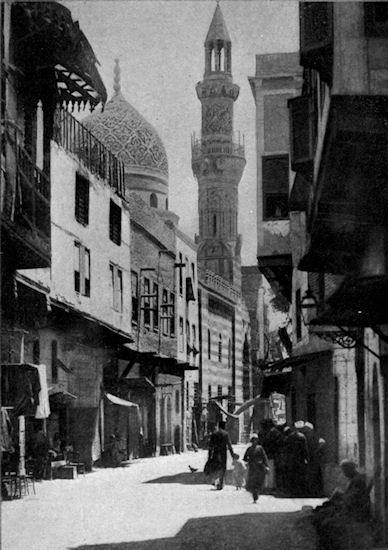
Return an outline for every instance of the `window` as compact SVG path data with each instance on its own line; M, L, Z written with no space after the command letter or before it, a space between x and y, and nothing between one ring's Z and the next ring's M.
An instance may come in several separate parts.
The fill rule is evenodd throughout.
M154 282L153 285L153 291L154 297L152 298L153 306L152 310L153 312L153 326L154 330L158 330L159 326L159 287L158 283Z
M207 345L208 351L208 359L211 359L211 334L209 329L207 332L208 341Z
M115 311L119 312L123 312L123 283L122 270L115 265L110 263L110 270L112 290L112 306Z
M170 336L175 336L175 294L171 292L170 293Z
M212 226L213 236L216 236L217 234L217 218L216 214L213 214L213 224Z
M148 278L144 278L143 285L144 294L143 299L143 310L144 312L143 317L144 321L144 325L149 326L150 324L150 319L151 315L150 310L150 281Z
M157 195L155 193L151 193L150 198L150 206L156 208L158 207L158 202Z
M168 306L168 291L167 289L163 289L162 294L162 306L161 311L162 309L162 330L164 335L167 335L169 330L169 321L170 309Z
M210 402L212 393L211 385L208 385L208 399Z
M180 352L183 352L184 350L184 322L182 317L179 317L179 346Z
M262 157L263 202L263 219L283 219L288 217L289 173L289 166L288 155L278 155L280 156Z
M194 382L194 402L197 403L199 399L199 384L198 382Z
M51 345L51 378L53 383L56 383L58 380L58 370L57 355L58 349L57 342L56 340L52 340Z
M78 173L76 174L75 191L75 217L78 222L84 225L88 225L89 219L89 181Z
M86 297L90 297L90 251L80 243L76 240L74 243L75 264L74 269L74 287L76 292Z
M132 322L137 324L138 320L139 309L138 288L138 275L135 271L131 271L131 284L132 306Z
M39 339L34 339L33 344L32 354L32 358L33 364L40 364L40 343Z
M219 334L218 345L218 362L222 362L222 336L223 335Z
M302 336L302 325L301 304L301 290L297 288L295 296L296 312L296 320L295 318L296 326L296 336L297 340L300 340Z
M192 328L192 345L195 349L196 347L196 327L193 323Z
M186 341L187 355L189 355L190 337L190 325L188 321L186 321Z
M176 414L179 414L180 412L180 394L179 390L176 390L175 393L175 410Z
M228 344L228 368L231 368L232 366L232 346L231 339L229 339Z
M193 263L191 263L191 273L193 285L195 282L195 264Z
M388 36L388 2L365 2L364 6L365 14L365 35L369 37L379 37Z
M179 253L179 264L181 264L179 268L179 294L182 295L183 295L183 271L182 273L183 265L183 258L182 253Z
M217 388L217 398L220 402L222 399L222 385L218 385Z
M186 385L186 410L189 410L190 399L189 392L189 383L187 380Z
M111 241L120 246L121 244L121 208L115 203L111 199L110 203L109 224L109 237Z

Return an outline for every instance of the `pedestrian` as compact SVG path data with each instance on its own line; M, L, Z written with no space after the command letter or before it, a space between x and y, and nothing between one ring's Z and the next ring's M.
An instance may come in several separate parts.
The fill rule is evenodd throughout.
M233 459L234 453L226 427L226 423L223 421L218 422L218 428L210 435L208 460L205 469L205 473L209 475L218 490L222 490L223 489L227 463L227 451L228 449Z
M233 479L236 489L236 490L240 490L243 486L245 481L246 469L244 462L242 461L237 453L236 452L233 456Z
M43 429L43 425L39 422L36 427L36 431L33 438L32 450L33 452L33 458L35 459L34 470L34 478L37 480L42 480L46 473L46 468L48 464L49 460L49 452L50 446L48 438Z
M257 434L252 434L251 439L251 446L246 451L243 460L248 464L248 471L246 485L246 490L252 493L254 503L256 503L263 485L266 475L269 471L269 464L267 456L263 448L259 443L259 438Z
M308 496L313 497L318 497L322 495L322 480L320 460L320 449L319 438L314 428L313 424L309 422L305 422L304 427L299 431L305 436L309 457L306 467L306 485Z
M298 426L303 427L305 422L301 421L296 423L294 428L286 429L284 434L286 434L283 447L285 462L285 473L286 489L288 493L297 496L304 496L306 492L306 466L309 458L306 440L305 436L298 431Z

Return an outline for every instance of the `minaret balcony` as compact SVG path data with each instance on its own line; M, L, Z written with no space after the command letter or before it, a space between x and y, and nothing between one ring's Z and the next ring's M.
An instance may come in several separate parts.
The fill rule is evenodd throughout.
M232 139L218 138L213 137L209 139L192 138L192 161L194 162L200 160L203 156L214 155L224 155L240 157L245 160L245 148L243 135L242 138L242 144L240 138L236 141Z

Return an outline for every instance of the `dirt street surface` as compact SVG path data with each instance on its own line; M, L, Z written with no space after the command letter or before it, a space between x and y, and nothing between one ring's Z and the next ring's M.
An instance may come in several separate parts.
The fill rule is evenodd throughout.
M139 460L125 468L101 469L74 480L62 480L46 481L36 484L36 495L31 494L20 500L2 502L2 550L165 550L169 549L200 550L316 550L315 535L306 517L308 512L301 507L319 505L320 499L296 499L276 498L270 495L262 495L256 505L252 503L251 495L244 490L238 491L229 483L222 491L217 491L205 483L202 472L207 453L201 452ZM199 470L192 474L188 465ZM243 448L236 447L237 452L243 452Z

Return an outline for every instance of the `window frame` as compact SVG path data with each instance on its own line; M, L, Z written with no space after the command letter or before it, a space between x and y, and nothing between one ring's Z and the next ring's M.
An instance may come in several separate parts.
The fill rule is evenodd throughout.
M262 207L263 221L284 220L289 219L289 188L290 184L289 180L290 176L289 159L289 153L284 154L266 155L262 155L262 191L263 195L262 200ZM282 182L282 187L284 184L285 190L278 191L278 185L275 190L270 190L272 184L274 180L270 180L269 175L265 173L265 164L268 168L270 162L277 160L287 160L287 178L285 182ZM280 197L287 201L287 211L285 215L277 216L268 216L268 209L267 200L274 197Z
M121 246L122 238L122 208L117 204L114 201L110 200L109 217L109 239L118 246Z
M75 178L75 200L74 215L77 222L86 227L89 223L90 197L90 181L84 176L78 172L76 172Z
M120 267L113 263L109 264L110 269L112 288L112 306L113 310L119 313L123 313L123 271Z
M80 241L74 240L74 247L75 251L78 250L77 258L78 258L77 264L74 267L74 289L76 293L82 296L86 297L90 297L91 293L91 258L90 249L86 248Z
M131 269L131 303L132 313L131 311L132 324L138 324L139 320L139 276L137 272Z

